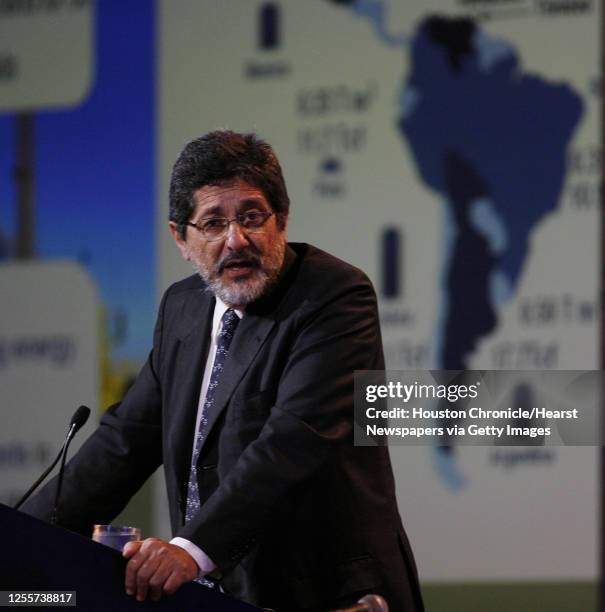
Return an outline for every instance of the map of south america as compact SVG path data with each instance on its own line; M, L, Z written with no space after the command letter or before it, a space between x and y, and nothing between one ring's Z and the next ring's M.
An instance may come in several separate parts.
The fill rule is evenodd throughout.
M465 369L478 340L494 330L498 322L498 306L514 294L529 254L532 232L545 216L557 208L565 176L567 147L582 114L582 100L567 85L549 82L537 76L522 73L517 55L511 47L484 34L468 19L429 17L420 24L411 44L411 67L404 86L398 126L410 148L422 181L441 196L447 207L444 252L444 296L438 352L439 367L447 369Z
M451 370L466 369L480 339L494 332L498 324L499 307L514 295L530 253L532 233L548 214L556 210L565 178L567 148L583 113L583 101L567 84L550 82L538 75L523 72L517 52L508 42L491 37L467 17L427 16L411 35L390 33L386 25L387 8L383 0L331 0L347 7L354 16L367 21L380 43L391 48L399 47L409 54L409 73L403 76L395 110L397 127L404 147L408 148L423 186L433 191L444 206L442 240L434 247L441 252L440 311L435 324L433 367Z

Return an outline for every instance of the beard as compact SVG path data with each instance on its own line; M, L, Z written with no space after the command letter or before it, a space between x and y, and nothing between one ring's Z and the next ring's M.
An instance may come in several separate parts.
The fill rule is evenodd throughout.
M194 268L206 283L209 291L219 298L228 306L232 308L244 307L269 293L276 284L283 265L287 241L284 231L263 255L252 243L244 249L230 253L219 260L211 267L204 267L194 262ZM251 274L238 278L227 278L222 274L227 266L233 261L244 261L252 267Z

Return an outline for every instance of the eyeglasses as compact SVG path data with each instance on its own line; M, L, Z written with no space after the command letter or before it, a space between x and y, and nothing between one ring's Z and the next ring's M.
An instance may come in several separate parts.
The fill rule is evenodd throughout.
M232 222L236 222L248 232L255 232L260 231L263 226L274 213L272 212L251 210L237 215L233 218L219 217L210 217L201 219L197 223L187 222L186 225L194 227L201 231L207 241L215 241L224 238L227 234L229 226Z

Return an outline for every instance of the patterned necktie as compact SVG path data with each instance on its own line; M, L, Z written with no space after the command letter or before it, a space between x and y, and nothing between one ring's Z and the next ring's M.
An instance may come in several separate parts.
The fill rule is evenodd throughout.
M207 433L208 417L213 406L216 392L228 352L239 318L233 309L227 309L221 320L221 329L217 338L217 348L200 420L195 442L188 485L185 518L185 522L190 521L200 509L200 504L197 474L197 463L202 443Z
M197 463L201 447L207 431L209 413L214 403L215 394L232 339L239 320L234 310L228 309L223 315L221 322L221 329L217 338L217 349L203 406L201 418L196 436L188 484L185 518L185 522L189 522L200 509L200 504L197 475ZM214 581L204 577L199 577L194 581L209 588L218 587Z

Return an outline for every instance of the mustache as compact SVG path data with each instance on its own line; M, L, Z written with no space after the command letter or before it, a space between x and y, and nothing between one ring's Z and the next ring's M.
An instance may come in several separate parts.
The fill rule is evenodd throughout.
M244 251L230 253L224 257L216 264L215 269L218 275L222 274L225 268L231 264L243 265L255 268L261 268L261 258L256 254L248 250Z

